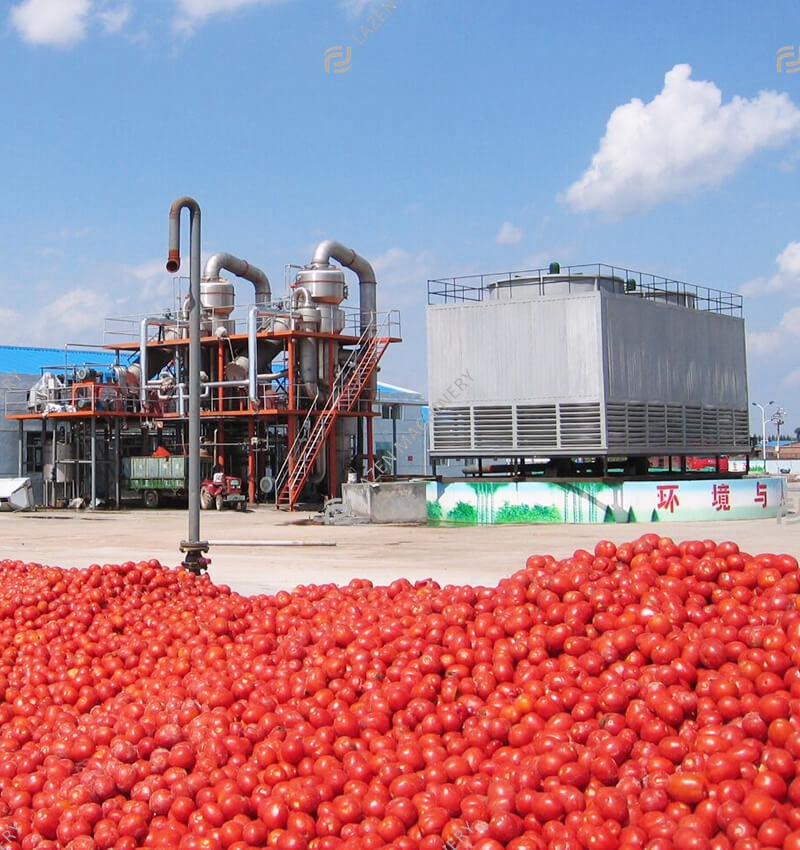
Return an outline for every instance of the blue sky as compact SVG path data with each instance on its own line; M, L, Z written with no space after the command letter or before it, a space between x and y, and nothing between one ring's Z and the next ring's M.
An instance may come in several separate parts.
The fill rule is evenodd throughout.
M169 203L179 195L192 194L203 208L203 254L226 250L262 267L282 293L285 263L309 263L315 243L326 238L340 239L373 262L379 274L379 309L400 308L405 343L385 359L380 379L425 391L425 311L427 278L538 267L550 263L606 262L745 294L751 400L783 404L791 427L800 424L800 163L800 75L790 67L800 48L800 13L796 2L541 3L519 0L368 0L16 0L3 12L1 92L5 118L0 144L3 191L0 282L5 296L0 304L4 344L55 345L102 342L104 316L146 313L171 303L172 283L164 268ZM324 69L328 48L351 48L349 70ZM781 69L777 69L778 50L791 46Z

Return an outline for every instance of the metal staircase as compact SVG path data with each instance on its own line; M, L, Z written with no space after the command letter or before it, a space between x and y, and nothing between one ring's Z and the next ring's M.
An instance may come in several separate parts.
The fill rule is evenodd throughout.
M358 345L347 360L335 382L328 400L311 423L308 432L306 427L315 411L311 409L305 419L278 475L276 483L276 506L292 509L297 502L319 455L339 416L353 411L392 339L387 335L371 335L368 328L360 337Z

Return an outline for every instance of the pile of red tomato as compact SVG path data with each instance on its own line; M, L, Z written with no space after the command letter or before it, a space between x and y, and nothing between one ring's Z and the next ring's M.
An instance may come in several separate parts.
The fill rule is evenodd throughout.
M165 569L154 561L68 570L14 561L0 563L0 845L27 850L129 850L133 848L327 850L456 850L569 850L573 848L675 850L800 849L800 622L798 564L790 555L746 555L733 543L675 542L650 533L630 544L601 543L564 560L532 555L523 569L495 587L441 586L431 581L375 587L363 580L246 598L181 570Z

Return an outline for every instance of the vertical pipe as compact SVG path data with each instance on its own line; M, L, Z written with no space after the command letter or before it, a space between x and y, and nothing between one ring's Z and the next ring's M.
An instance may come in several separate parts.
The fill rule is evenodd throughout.
M218 376L217 380L221 382L225 380L224 375L224 355L223 342L220 338L218 342L217 361L217 372ZM224 409L224 387L220 386L218 389L218 411L221 415Z
M43 468L44 466L44 459L46 455L47 445L47 420L43 418L41 424L41 440ZM49 482L44 480L43 474L43 502L46 507L51 506L48 497L50 488L48 486ZM56 459L56 451L55 436L54 436L52 452L52 469L53 473L52 477L55 478L57 474L57 470L55 465Z
M141 320L140 333L140 400L143 413L147 399L147 390L146 385L149 378L147 366L147 337L148 319L146 318Z
M374 453L373 430L373 417L371 416L366 417L367 447L367 469L370 470L370 476L374 481ZM359 433L363 432L362 431L359 420Z
M188 484L189 518L188 544L200 543L200 510L199 499L200 477L200 381L201 359L200 332L200 265L201 261L200 240L201 215L198 203L193 198L183 197L173 202L169 217L169 254L166 266L168 271L173 274L180 269L180 215L183 208L190 209L190 324L189 355L189 480Z
M90 508L94 508L96 501L96 449L96 432L97 420L94 414L91 419L90 434L90 439L91 443L90 454L91 486ZM92 390L94 395L94 386Z
M23 460L25 433L24 430L24 420L18 420L18 477L23 477ZM44 446L42 446L42 453L44 453Z
M114 424L114 439L115 449L114 453L115 469L115 504L118 511L121 506L121 460L120 437L120 421L119 417L115 417Z
M296 341L294 336L290 336L287 342L287 357L288 373L287 390L288 394L287 401L287 443L286 448L288 461L287 466L287 480L294 472L294 462L292 451L297 433L297 422L295 412L297 408L296 401L296 388L298 383L295 379L297 368L297 364L295 359ZM278 488L276 486L275 490L277 507ZM281 464L277 464L276 468L280 468Z
M336 449L337 443L337 436L340 426L340 420L338 420L331 431L328 444L328 461L327 465L329 498L336 498L339 484ZM327 344L328 348L328 370L327 381L329 393L333 394L335 379L335 365L334 358L338 357L337 343L333 340L328 340Z
M250 402L253 408L257 410L259 406L259 402L257 386L257 321L258 307L252 307L248 313L248 369Z
M392 423L392 442L393 450L392 473L395 478L398 474L397 447L397 424L396 411L393 404L391 409L392 417L391 419Z
M255 434L255 420L251 417L248 422L249 449L248 454L248 500L252 505L256 500L256 450L254 442Z

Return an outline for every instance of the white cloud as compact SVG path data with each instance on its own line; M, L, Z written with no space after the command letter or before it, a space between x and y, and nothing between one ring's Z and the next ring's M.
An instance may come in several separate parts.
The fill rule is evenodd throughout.
M190 31L197 25L202 23L212 16L220 14L228 14L251 7L274 5L288 0L177 0L178 17L176 23L176 27L181 30Z
M740 288L740 292L745 295L755 295L786 290L796 291L800 286L800 242L790 242L776 258L776 270L771 276L760 276L744 283Z
M411 252L399 247L393 247L376 256L368 254L376 272L378 309L379 313L391 309L401 310L403 344L399 346L390 346L381 365L380 380L415 389L424 392L426 383L426 324L425 313L427 280L433 276L434 257L427 251ZM349 302L354 304L354 295L352 287Z
M766 355L776 352L783 346L789 343L792 337L800 336L800 307L794 307L786 311L775 328L765 331L752 331L747 333L747 346L748 352L758 355Z
M79 287L66 292L60 297L41 308L36 317L36 323L44 332L44 342L49 336L49 329L56 327L67 342L79 342L83 339L96 339L102 331L101 321L103 317L109 315L113 302L105 293Z
M110 35L122 33L133 20L134 4L129 0L20 0L10 11L11 25L27 43L61 47L69 47L85 39L91 27ZM292 0L175 0L168 5L174 10L174 23L177 30L190 35L196 27L215 15L228 14L241 10L274 5ZM141 34L133 40L141 40Z
M516 244L522 241L524 235L522 230L511 223L507 221L501 227L496 237L496 243L502 245L509 245Z
M106 33L113 34L119 33L129 21L131 17L131 10L128 6L125 5L114 8L109 8L98 12L97 17L104 29Z
M679 63L666 73L663 90L647 104L636 98L614 110L608 120L605 133L588 169L558 199L576 211L603 210L614 215L647 208L703 187L717 184L737 170L746 159L762 149L779 147L800 134L800 111L786 94L764 90L751 100L737 95L728 103L722 105L722 92L713 82L691 80L691 66Z
M355 17L359 16L371 7L375 6L374 0L341 0L340 6L346 10L351 16Z
M33 44L66 47L76 43L84 38L91 6L91 0L25 0L11 8L10 17L12 25L26 42Z
M387 307L410 306L424 300L425 287L430 273L431 258L430 253L423 251L413 255L400 247L393 247L371 260L375 271L380 292L387 293L380 296L382 302Z
M0 321L7 330L4 339L5 344L26 346L35 345L50 347L60 347L68 343L95 342L103 335L102 319L108 315L114 302L107 294L86 288L78 287L67 291L54 301L47 300L31 309L30 305L23 311L0 307Z

